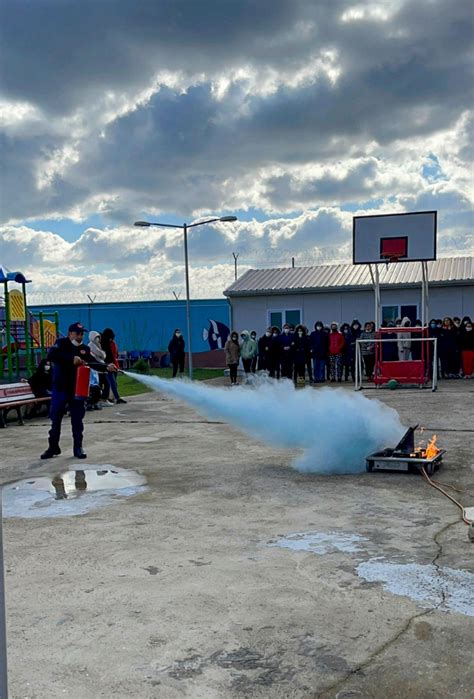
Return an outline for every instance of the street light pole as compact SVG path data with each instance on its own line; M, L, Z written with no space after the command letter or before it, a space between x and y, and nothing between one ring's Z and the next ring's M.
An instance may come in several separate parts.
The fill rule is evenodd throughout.
M233 216L223 216L205 220L190 224L185 223L181 225L173 224L167 224L158 222L138 221L133 224L137 227L150 227L154 226L168 228L178 228L183 230L184 238L185 275L186 289L186 318L188 341L188 375L191 380L193 377L192 345L191 330L192 332L191 322L190 296L189 277L188 244L187 233L189 228L216 222L233 222L237 221L237 217Z
M192 352L191 329L190 293L189 280L188 244L187 235L187 230L188 226L185 222L183 225L184 241L185 271L186 297L186 318L188 342L188 373L191 380L193 379L193 367Z

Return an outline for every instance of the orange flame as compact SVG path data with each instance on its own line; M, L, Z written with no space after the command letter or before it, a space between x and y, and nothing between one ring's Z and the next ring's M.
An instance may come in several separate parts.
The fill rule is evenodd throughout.
M430 441L427 446L425 453L425 458L429 459L433 458L438 454L440 450L436 445L437 439L437 435L433 435L432 439Z

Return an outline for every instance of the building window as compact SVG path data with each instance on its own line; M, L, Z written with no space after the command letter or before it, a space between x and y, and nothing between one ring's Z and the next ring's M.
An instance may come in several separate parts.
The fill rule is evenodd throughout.
M281 309L276 310L269 310L267 314L268 324L270 326L276 326L281 329L285 323L296 326L301 323L302 312L301 309Z
M393 321L394 323L397 318L401 318L408 317L413 324L418 317L418 308L416 304L409 305L392 305L382 306L382 320L388 322Z

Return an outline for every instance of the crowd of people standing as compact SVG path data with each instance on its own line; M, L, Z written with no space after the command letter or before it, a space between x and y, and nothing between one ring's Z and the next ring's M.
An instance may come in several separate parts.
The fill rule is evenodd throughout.
M311 383L355 381L356 344L359 339L365 376L369 381L373 378L376 356L376 327L374 321L368 321L362 325L356 318L351 324L332 322L329 326L317 320L311 333L304 324L297 325L285 324L282 330L275 326L268 327L259 338L256 331L231 332L224 349L231 385L237 385L238 369L241 360L246 379L257 371L265 371L272 378L288 378L296 383L304 382L307 375ZM458 318L433 319L429 324L428 337L437 338L438 350L439 372L442 378L472 378L474 371L474 337L470 316L465 316L462 320ZM385 328L384 338L391 341L382 344L382 361L402 361L419 360L422 356L422 345L408 329L412 326L410 319L406 317L392 321L384 321L381 326ZM417 319L412 325L421 329L422 322Z

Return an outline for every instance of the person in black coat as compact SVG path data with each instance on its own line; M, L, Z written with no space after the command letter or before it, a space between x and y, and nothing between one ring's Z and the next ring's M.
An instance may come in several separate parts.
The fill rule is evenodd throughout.
M107 366L94 360L89 347L82 342L85 329L80 323L75 323L69 326L67 337L59 338L56 343L48 352L47 361L51 362L53 367L52 392L50 412L51 426L49 433L49 446L41 456L42 459L48 459L60 454L61 450L59 446L62 420L68 407L70 412L73 438L73 454L76 458L83 459L88 457L82 449L83 437L83 420L85 412L85 400L75 398L75 392L77 368L86 364L97 371L103 371L105 367L110 372L116 372L116 366L110 362Z
M281 372L282 379L283 378L293 379L293 366L294 334L291 333L289 324L284 324L283 331L279 338L280 360Z
M310 352L313 364L313 378L315 383L320 383L325 381L326 373L326 365L328 357L329 340L328 335L321 321L317 321L314 326L314 330L309 337Z
M294 378L295 383L300 383L304 384L305 380L305 376L306 366L310 364L310 346L306 328L302 325L297 325L293 342Z
M261 371L270 370L270 366L271 362L270 357L272 342L272 327L268 327L263 335L259 338L258 343L258 370Z
M268 357L269 362L267 368L269 372L270 377L280 379L280 330L277 326L273 326L272 331L271 342Z
M398 361L398 356L397 333L393 332L384 333L380 336L384 340L391 340L388 342L382 342L381 347L382 361L386 362L389 361ZM383 321L382 327L393 328L395 327L395 321L388 321L385 326Z
M444 317L442 326L438 342L439 354L441 366L441 377L445 379L457 378L459 375L457 369L459 365L459 355L458 332L450 317Z
M168 350L173 370L172 377L176 377L179 368L180 375L182 375L184 371L185 357L185 342L180 329L176 328L168 346Z

